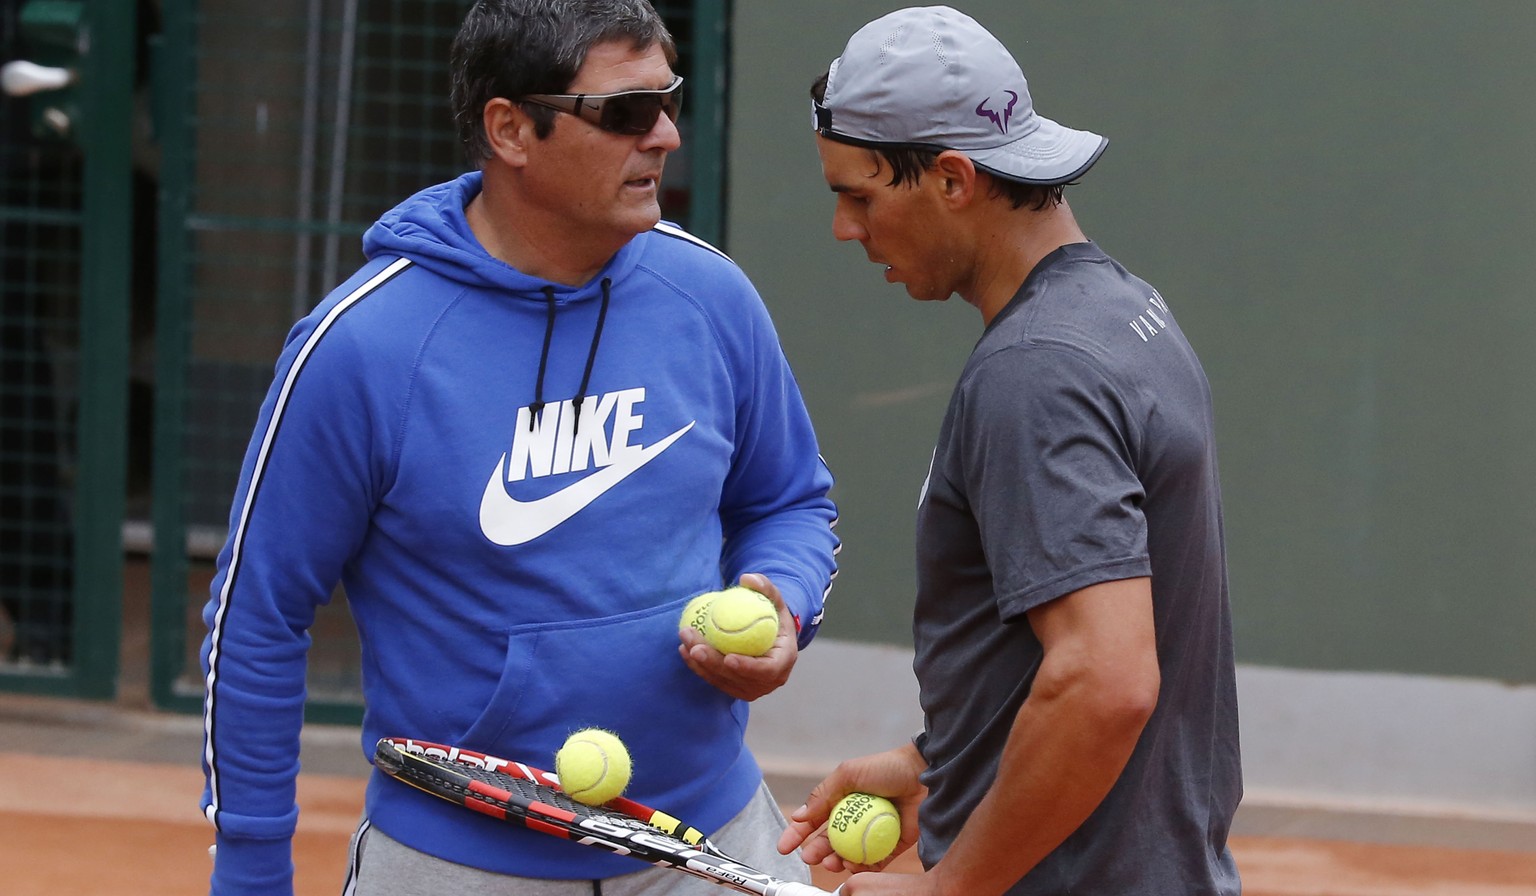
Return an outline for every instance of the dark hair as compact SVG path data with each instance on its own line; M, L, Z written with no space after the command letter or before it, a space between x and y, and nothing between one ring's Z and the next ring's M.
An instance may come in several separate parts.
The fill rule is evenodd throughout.
M915 186L920 181L922 174L932 168L942 149L906 144L883 144L846 141L862 147L879 156L893 170L888 186L903 184ZM1062 204L1066 183L1049 185L1023 183L1003 176L978 165L978 169L989 175L988 195L995 198L1006 198L1014 209L1028 206L1033 210L1039 211ZM824 104L828 74L822 74L811 86L811 96L816 103Z
M670 65L677 64L676 46L665 24L648 0L478 0L466 15L450 50L450 102L459 137L470 163L478 165L492 155L484 130L483 111L492 98L518 99L532 93L566 93L593 45L628 40L637 50L660 45ZM556 111L525 103L540 139L551 133Z

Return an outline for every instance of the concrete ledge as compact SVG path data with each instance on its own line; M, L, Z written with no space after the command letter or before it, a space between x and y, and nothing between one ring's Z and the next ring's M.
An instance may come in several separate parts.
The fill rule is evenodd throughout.
M1289 836L1536 852L1536 686L1376 673L1344 673L1239 666L1238 677L1246 794L1235 825L1236 833L1257 836ZM909 649L823 639L803 654L789 685L754 706L749 738L782 801L797 802L839 760L897 746L922 726Z
M1536 853L1536 688L1484 682L1244 667L1239 672L1247 791L1233 830L1239 836L1308 838ZM886 749L907 740L921 725L909 652L886 646L827 641L804 653L790 685L754 705L749 738L780 801L795 806L840 759ZM75 700L0 693L0 752L198 766L202 722L196 717ZM356 727L309 725L302 736L302 763L306 775L360 777L367 772Z
M1430 813L1408 809L1376 809L1339 803L1307 805L1281 796L1260 793L1246 795L1234 822L1233 835L1238 836L1339 840L1368 843L1536 853L1536 818L1453 812Z
M1436 814L1406 810L1376 809L1344 804L1306 804L1278 795L1247 793L1234 821L1233 836L1357 842L1375 844L1536 853L1536 819L1459 813ZM770 758L764 758L765 776L776 798L786 806L799 805L830 768L811 770L800 764L778 765Z
M1245 775L1248 789L1256 794L1279 793L1313 804L1348 804L1390 808L1395 813L1449 816L1468 814L1536 820L1536 685L1376 673L1350 673L1240 666L1238 683Z

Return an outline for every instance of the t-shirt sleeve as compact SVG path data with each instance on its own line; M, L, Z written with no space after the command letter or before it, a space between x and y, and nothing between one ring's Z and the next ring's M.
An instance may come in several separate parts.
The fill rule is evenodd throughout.
M1134 470L1138 429L1119 390L1092 360L1065 347L1030 345L1005 348L980 361L964 386L961 424L967 433L963 472L967 494L971 495L1001 617L1008 621L1041 604L1099 582L1150 575L1145 519L1141 507L1145 491Z

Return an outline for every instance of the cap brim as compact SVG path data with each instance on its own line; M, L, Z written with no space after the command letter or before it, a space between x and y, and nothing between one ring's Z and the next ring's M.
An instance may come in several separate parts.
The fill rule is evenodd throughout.
M976 164L997 176L1027 184L1052 185L1066 183L1084 174L1100 158L1109 140L1097 134L1065 127L1052 120L1036 115L1037 127L1021 139L992 148L961 150Z

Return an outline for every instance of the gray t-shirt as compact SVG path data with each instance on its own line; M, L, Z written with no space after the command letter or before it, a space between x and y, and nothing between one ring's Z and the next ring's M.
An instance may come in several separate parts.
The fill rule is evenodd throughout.
M1012 721L1029 692L1043 654L1025 611L1089 585L1151 575L1161 683L1159 702L1119 780L1092 817L1008 893L1012 894L1236 894L1241 886L1225 841L1241 792L1235 677L1210 391L1200 364L1160 295L1089 242L1059 248L1039 263L1007 307L989 325L967 362L944 419L917 520L916 670L926 722L920 745L929 764L919 853L928 866L940 859L992 782Z

